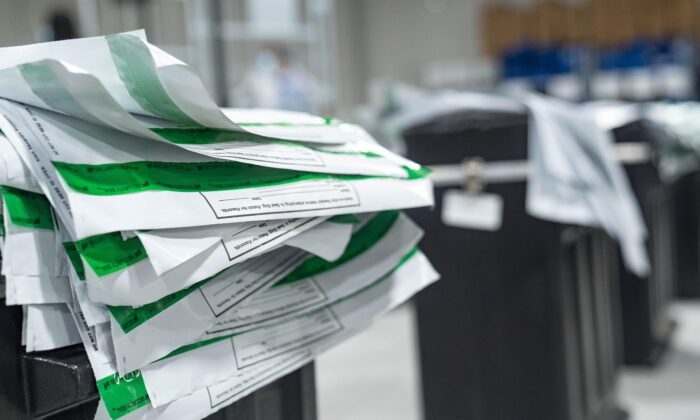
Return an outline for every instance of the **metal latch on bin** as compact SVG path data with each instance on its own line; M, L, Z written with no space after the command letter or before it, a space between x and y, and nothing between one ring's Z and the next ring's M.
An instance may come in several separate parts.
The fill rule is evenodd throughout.
M500 229L502 224L503 204L503 199L500 195L483 192L486 183L484 175L485 163L483 159L479 157L464 159L460 165L462 174L462 189L449 189L443 194L441 217L444 224L452 227L481 230L494 231Z

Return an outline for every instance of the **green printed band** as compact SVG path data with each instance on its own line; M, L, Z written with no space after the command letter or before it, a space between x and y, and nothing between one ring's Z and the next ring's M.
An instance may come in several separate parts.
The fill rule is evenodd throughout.
M327 221L339 224L355 224L359 223L359 219L355 215L351 214L341 214L343 215L338 215L330 217Z
M364 227L354 234L343 255L337 260L331 263L317 257L311 258L278 282L275 286L294 282L336 267L356 257L380 240L391 228L398 217L399 211L390 211L380 213L367 223ZM136 308L128 306L107 306L114 319L120 326L124 332L128 333L184 298L221 273L193 285L188 288L167 296L155 302Z
M323 119L323 122L315 123L300 123L287 121L267 122L236 122L237 126L247 127L245 126L260 127L272 126L291 127L313 127L334 125L338 125L342 123L342 121L333 117L329 116L319 116L319 118Z
M285 277L275 284L275 287L305 279L336 268L357 257L365 252L381 240L392 227L398 218L400 212L396 211L387 211L378 214L372 219L355 234L352 237L341 257L332 262L327 261L320 257L316 256L308 259Z
M272 126L279 127L317 127L333 125L337 125L332 118L328 119L328 118L321 123L306 123L284 122L241 122L235 123L239 126L244 127L268 127Z
M12 224L19 226L37 229L45 229L52 230L54 226L51 206L46 197L41 194L5 186L2 186L2 197L6 204L7 210Z
M76 246L74 242L66 242L62 244L71 264L78 276L79 280L84 281L85 279L85 269L79 253Z
M114 319L120 326L125 333L128 333L184 298L210 280L216 277L216 275L208 279L202 281L193 285L188 288L169 295L154 302L137 308L128 306L108 306L109 311Z
M69 258L74 255L76 259L73 265L78 270L76 264L80 264L80 269L84 270L79 254L83 256L97 276L104 276L128 267L142 260L147 257L147 253L138 237L133 237L125 241L118 232L90 237L77 242L81 245L79 250L73 243L64 243L64 247L69 254ZM351 214L332 216L329 221L336 223L349 224L354 224L359 222L356 216Z
M119 377L115 374L97 381L97 386L100 396L103 401L108 412L112 419L117 419L151 403L140 371L138 370L127 374L123 377Z
M94 165L84 164L75 164L53 161L54 167L69 187L78 192L93 195L107 196L155 190L182 192L204 192L263 187L302 181L323 179L336 180L357 180L381 177L374 177L358 175L336 175L271 168L236 162L177 163L140 161L128 163ZM428 172L423 168L416 170L405 167L409 180L426 176Z
M150 129L164 139L176 144L202 145L241 141L246 141L279 142L281 140L245 131L241 131L206 128L152 128Z
M118 418L148 404L149 400L145 385L138 370L116 380L116 375L98 380L98 390L112 418ZM217 337L180 347L159 360L167 359L178 356L221 341L226 340L249 331ZM376 281L333 303L334 304L350 299L366 291L379 284L413 257L420 250L416 247L404 256L391 270Z
M375 286L388 278L392 274L406 263L417 254L421 250L417 247L415 247L400 259L401 260L388 272L375 281L356 291L349 295L337 300L328 305L334 305L359 295ZM220 336L181 347L177 349L160 359L161 360L174 357L223 340L229 339L234 336L246 333L256 329L257 328L252 328L252 329L224 336Z
M51 66L50 61L44 60L39 62L23 64L18 67L21 74L34 94L42 100L47 105L51 108L80 119L97 124L104 124L102 121L82 106L82 104L66 89L64 84L59 80Z
M53 162L55 168L71 188L81 193L95 195L115 195L152 190L163 190L181 192L204 192L261 187L314 179L333 179L330 175L302 172L265 167L236 162L174 163L140 161L131 163L95 165L77 164L68 164L60 162ZM343 179L357 179L362 177L350 176L339 176Z
M257 142L263 144L280 144L292 147L308 149L318 153L325 153L329 154L361 156L369 158L378 158L383 156L377 152L336 151L321 147L317 147L302 143L298 141L285 140L277 138L269 137L245 131L240 131L206 128L151 128L152 131L164 139L172 143L180 145L203 145L245 141L246 142Z
M134 237L124 240L119 232L106 234L98 235L79 240L75 243L78 251L85 261L98 276L104 276L116 272L147 258L148 256L144 247L138 238Z
M63 245L69 253L69 257L74 254L77 259L74 265L79 262L80 268L84 270L79 254L84 257L94 272L99 276L104 276L128 267L144 259L143 255L148 255L138 237L131 237L128 242L123 240L120 234L116 233L110 233L91 237L81 240L81 247L79 251L72 242ZM356 216L350 214L334 216L328 219L331 222L345 224L354 224L359 222ZM109 253L105 253L103 249L109 249ZM67 246L73 246L69 252ZM99 248L94 246L99 244Z
M319 153L323 153L341 155L363 156L369 158L378 158L383 156L375 152L336 151L321 147L316 147L296 141L286 140L264 136L244 131L239 131L205 128L152 128L151 130L164 139L172 143L180 145L203 145L242 141L249 142L257 142L263 144L282 144L287 146L307 149Z
M0 211L0 236L3 238L5 238L6 232L5 234L4 217L4 213L3 215Z
M107 41L113 61L121 79L133 99L145 110L157 116L173 121L193 126L201 126L178 107L169 95L161 83L156 70L156 64L146 44L138 37L126 34L106 35Z
M407 172L409 180L413 180L425 178L429 176L432 170L424 166L418 165L417 168L410 168L406 166L403 167L406 172Z

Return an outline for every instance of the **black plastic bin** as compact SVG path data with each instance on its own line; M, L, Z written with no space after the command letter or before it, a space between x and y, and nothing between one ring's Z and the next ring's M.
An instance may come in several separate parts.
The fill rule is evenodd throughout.
M1 420L38 419L93 420L99 398L93 374L86 355L81 346L73 346L46 352L24 353L20 341L22 314L21 308L5 306L4 299L0 299L0 323L3 327L0 333L0 414ZM284 377L207 418L211 420L239 419L260 420L316 420L314 364L308 365Z
M633 365L641 364L650 365L655 364L668 346L675 325L669 314L670 304L674 296L676 269L676 235L674 197L674 190L671 184L663 182L653 159L653 149L655 144L659 144L665 133L651 123L642 120L625 125L613 131L616 143L621 147L621 152L631 151L622 155L625 169L633 191L639 203L648 231L647 247L651 265L651 273L642 279L620 266L620 275L625 363ZM629 155L632 159L623 159ZM635 159L635 153L639 158Z
M700 202L700 173L694 172L680 178L673 183L673 193L675 209L675 221L678 228L675 243L676 257L676 289L678 297L695 299L700 297Z
M620 361L620 314L617 275L618 266L617 245L602 231L547 222L529 216L525 211L526 181L517 181L486 184L485 191L500 194L504 199L504 215L502 228L495 233L445 226L441 220L442 196L448 187L436 187L436 207L432 210L414 210L410 215L427 231L421 246L443 278L431 286L416 297L425 420L596 420L624 418L615 401L616 374ZM524 115L485 115L459 112L407 130L405 137L409 157L425 164L458 164L463 158L480 157L488 162L521 161L527 160L527 121Z

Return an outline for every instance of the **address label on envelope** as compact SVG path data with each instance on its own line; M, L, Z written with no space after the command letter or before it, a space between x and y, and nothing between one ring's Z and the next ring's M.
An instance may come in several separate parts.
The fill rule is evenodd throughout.
M459 189L447 190L443 196L442 215L441 213L442 220L445 225L455 227L491 231L495 231L499 230L502 224L503 216L503 199L500 195L488 193L468 193Z

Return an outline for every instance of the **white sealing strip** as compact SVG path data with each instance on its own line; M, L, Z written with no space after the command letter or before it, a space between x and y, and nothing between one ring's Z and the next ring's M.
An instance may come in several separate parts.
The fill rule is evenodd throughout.
M528 174L528 161L524 160L518 161L501 161L484 163L483 172L480 179L488 183L500 183L522 181L526 179ZM436 187L446 186L464 183L466 177L461 164L447 164L445 165L434 165L428 167L433 171L430 175L430 178Z
M486 183L503 183L524 181L528 178L529 168L528 160L512 160L510 161L502 161L488 162L484 163L483 172L479 178ZM648 162L651 158L652 150L651 146L647 143L641 142L628 142L613 145L615 153L616 160L624 165L639 164ZM464 172L462 164L443 164L428 166L432 171L430 178L436 187L458 185L464 183L466 176Z

